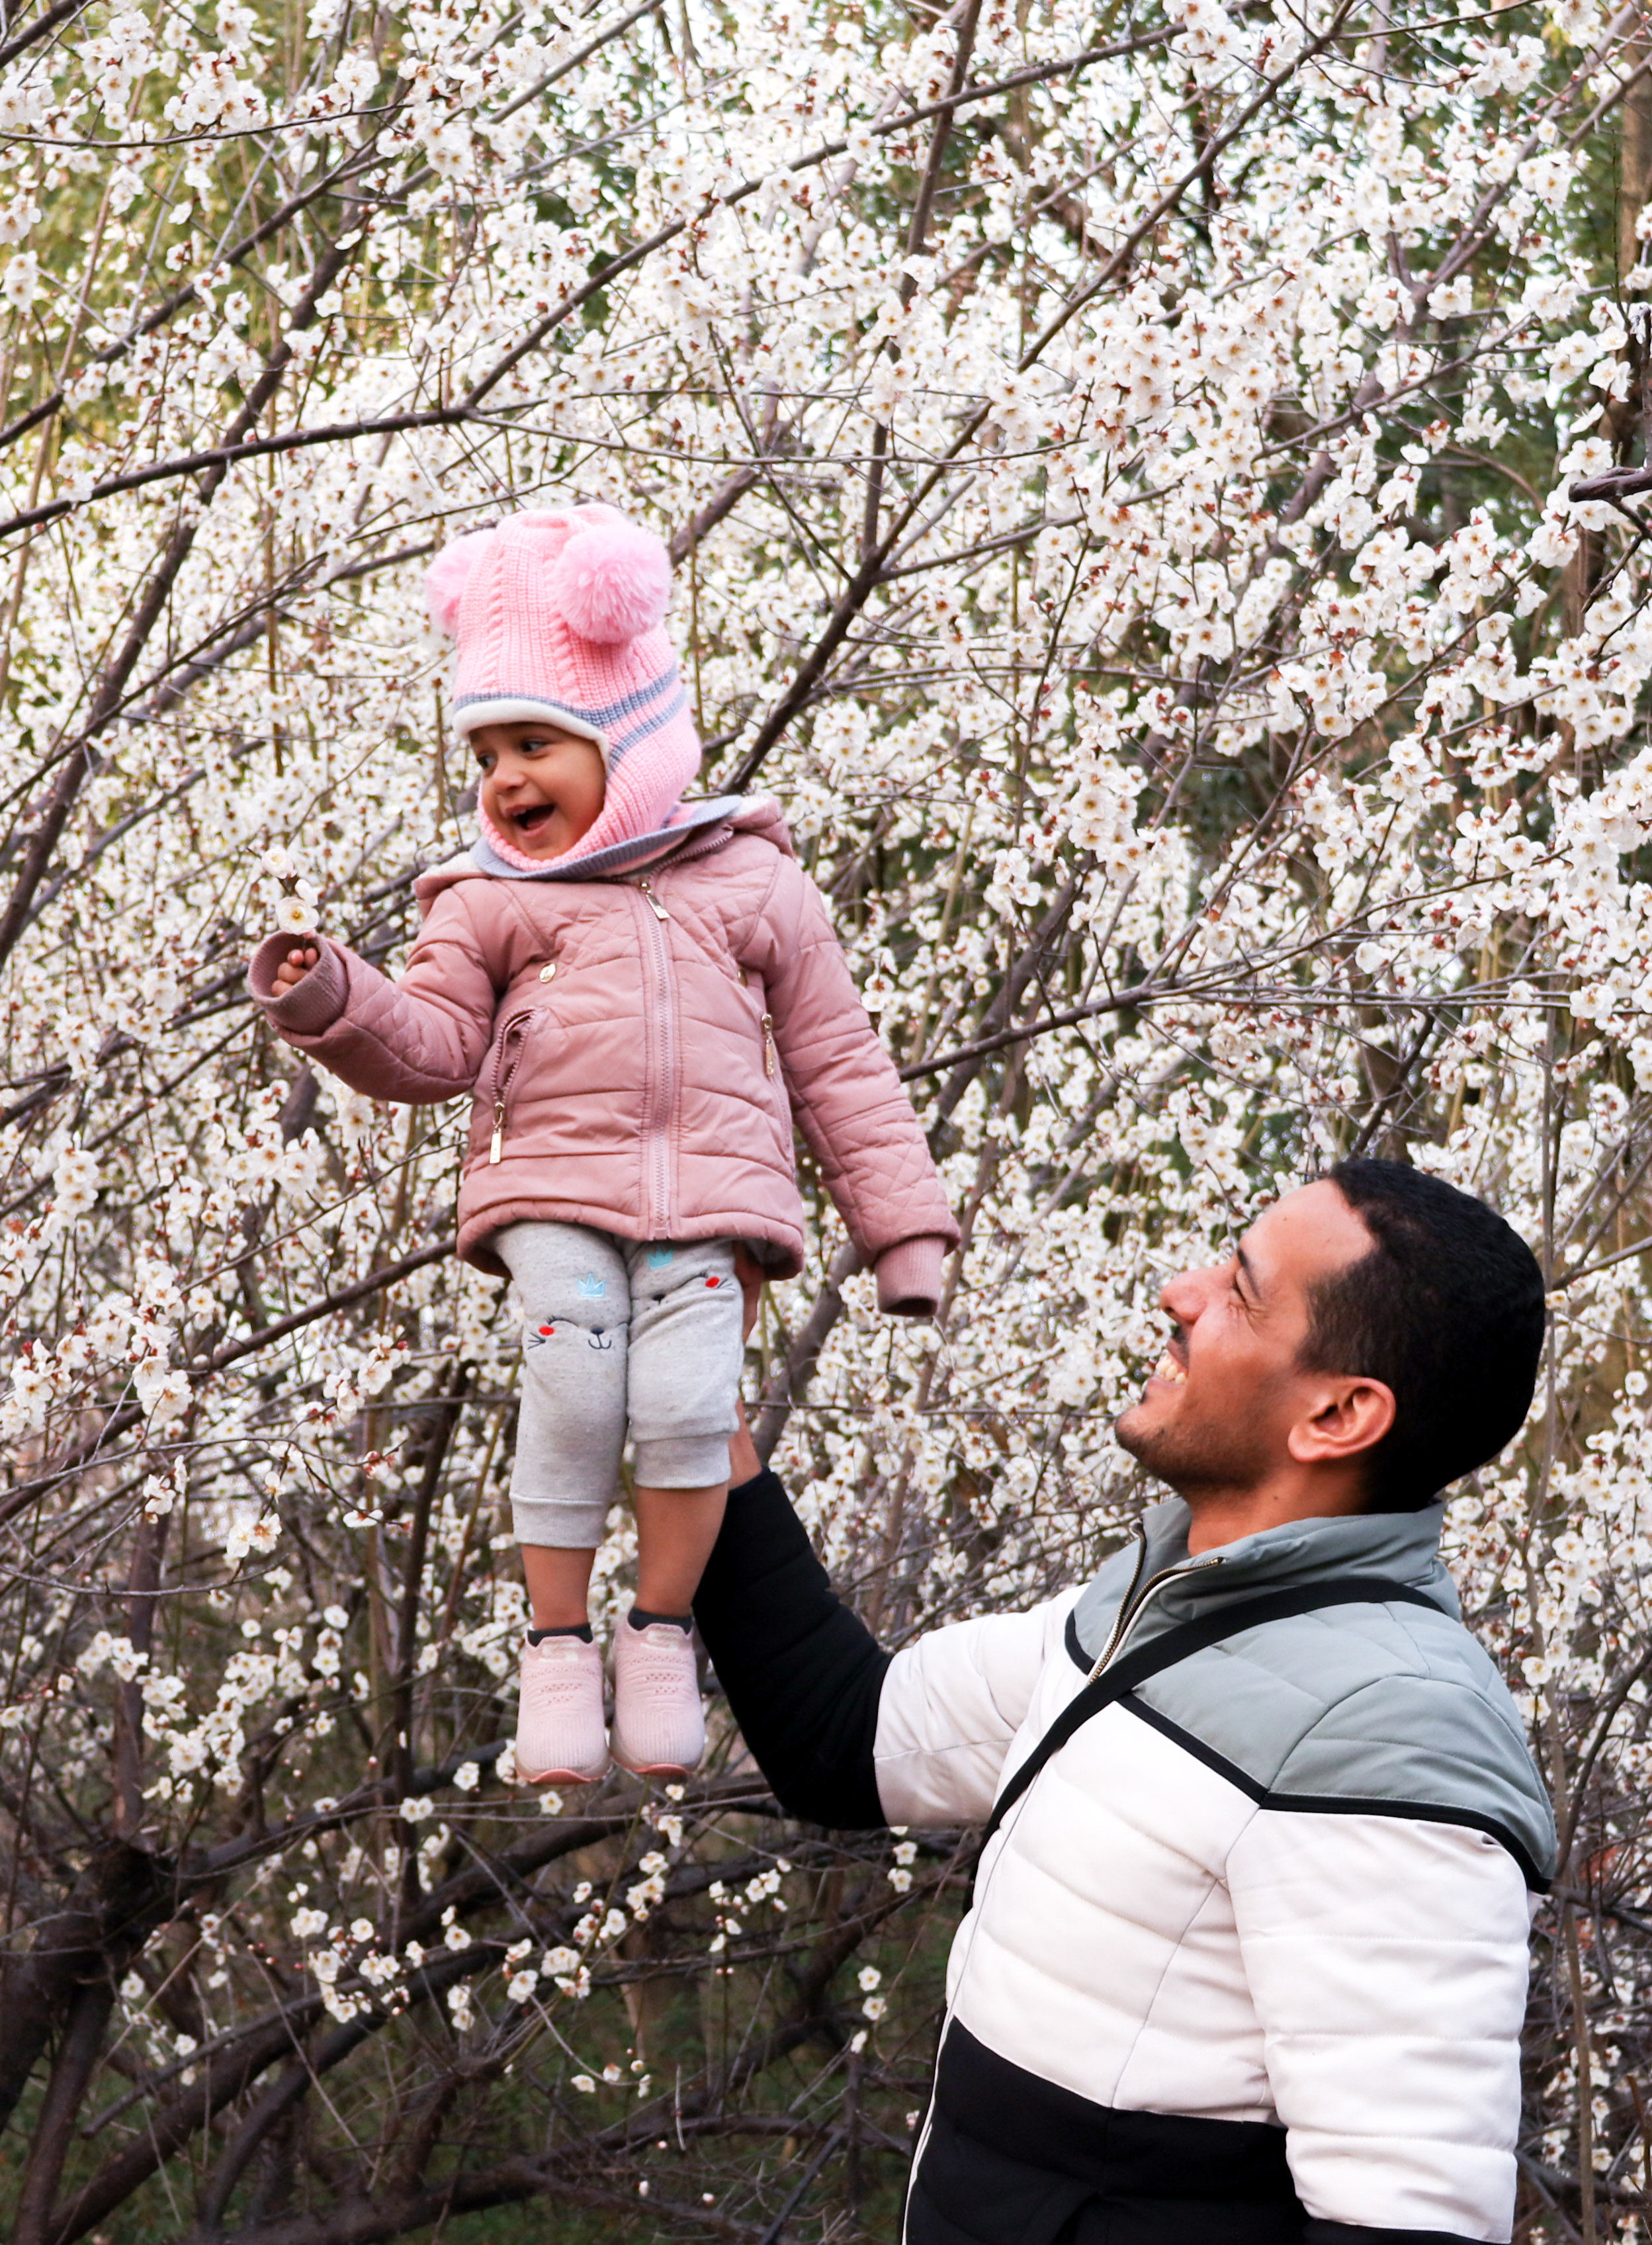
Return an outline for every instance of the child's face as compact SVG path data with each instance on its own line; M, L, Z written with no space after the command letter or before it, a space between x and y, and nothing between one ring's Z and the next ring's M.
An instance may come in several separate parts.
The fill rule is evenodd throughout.
M592 829L603 806L606 773L596 744L545 722L484 725L474 731L470 742L480 771L480 803L497 830L528 857L549 860L565 853Z

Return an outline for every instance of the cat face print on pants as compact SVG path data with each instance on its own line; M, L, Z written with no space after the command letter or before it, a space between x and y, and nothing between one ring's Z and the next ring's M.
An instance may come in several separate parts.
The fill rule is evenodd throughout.
M565 1331L571 1337L572 1333L584 1331L588 1347L605 1352L612 1349L614 1344L612 1333L601 1326L583 1327L572 1320L565 1319L559 1322L546 1321L530 1330L525 1336L525 1346L530 1348L542 1347L557 1337L559 1331Z

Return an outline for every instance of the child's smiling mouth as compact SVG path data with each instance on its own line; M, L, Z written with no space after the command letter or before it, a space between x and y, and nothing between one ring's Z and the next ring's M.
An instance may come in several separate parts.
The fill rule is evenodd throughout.
M510 823L519 833L530 834L538 830L554 816L556 806L552 804L540 803L525 806L506 814Z

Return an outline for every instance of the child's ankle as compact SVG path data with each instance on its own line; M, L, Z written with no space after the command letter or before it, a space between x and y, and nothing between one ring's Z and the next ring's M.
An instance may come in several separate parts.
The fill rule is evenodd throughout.
M676 1614L651 1610L634 1603L627 1616L630 1626L640 1631L654 1624L672 1624L687 1632L693 1628L693 1613Z
M560 1637L575 1637L586 1643L593 1642L592 1630L587 1619L574 1623L541 1623L537 1618L527 1631L527 1640L530 1645L537 1645L545 1639Z

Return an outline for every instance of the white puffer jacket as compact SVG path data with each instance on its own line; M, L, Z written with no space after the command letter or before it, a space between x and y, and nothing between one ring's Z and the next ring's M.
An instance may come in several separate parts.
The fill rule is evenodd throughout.
M1151 1511L1140 1550L1119 1554L1088 1586L1021 1615L985 1618L931 1632L888 1660L823 1606L824 1577L782 1535L777 1516L730 1523L702 1596L701 1627L754 1752L787 1805L825 1821L946 1828L985 1821L1005 1782L1088 1679L1197 1617L1267 1594L1375 1576L1396 1592L1248 1627L1162 1670L1080 1726L1012 1808L987 1846L949 1964L949 2025L908 2211L911 2245L1009 2245L1009 2240L1141 2238L1159 2245L1508 2239L1513 2216L1530 1900L1551 1867L1554 1826L1513 1705L1484 1652L1463 1628L1437 1549L1441 1510L1292 1523L1190 1562L1181 1503ZM760 1580L770 1615L749 1654L731 1635ZM792 1706L764 1647L792 1614ZM849 1763L858 1753L870 1783L856 1796Z

